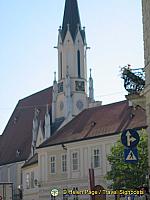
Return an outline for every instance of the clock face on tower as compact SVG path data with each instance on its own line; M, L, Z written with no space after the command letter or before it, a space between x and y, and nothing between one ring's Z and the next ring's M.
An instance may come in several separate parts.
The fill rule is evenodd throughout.
M84 81L75 81L75 87L76 91L83 91L84 93L85 89L85 86Z

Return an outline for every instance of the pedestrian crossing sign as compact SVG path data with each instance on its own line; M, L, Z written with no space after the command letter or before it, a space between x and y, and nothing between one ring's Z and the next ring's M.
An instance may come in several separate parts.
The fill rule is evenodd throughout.
M131 149L124 149L124 154L125 162L130 163L137 163L138 161L138 153L137 148L133 148Z

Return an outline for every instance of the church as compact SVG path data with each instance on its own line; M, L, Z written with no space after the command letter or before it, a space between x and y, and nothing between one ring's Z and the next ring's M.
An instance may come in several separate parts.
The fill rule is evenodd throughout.
M110 184L105 178L106 173L110 170L110 166L107 160L107 156L111 148L120 137L120 133L126 129L143 129L147 128L146 117L145 110L139 105L129 99L127 100L106 105L102 105L102 102L94 100L94 91L92 74L90 69L90 77L87 78L87 47L85 28L81 26L81 22L77 0L66 0L62 25L59 29L57 46L58 56L58 74L54 73L53 86L50 87L29 96L19 101L0 139L0 182L4 182L13 183L13 190L14 200L19 199L19 192L22 191L24 200L45 200L49 199L54 200L60 199L67 200L88 199L91 197L87 194L81 195L63 194L63 190L81 191L90 189L89 169L94 169L95 179L95 185L99 185L106 189ZM60 194L56 197L51 194L52 189L57 189Z

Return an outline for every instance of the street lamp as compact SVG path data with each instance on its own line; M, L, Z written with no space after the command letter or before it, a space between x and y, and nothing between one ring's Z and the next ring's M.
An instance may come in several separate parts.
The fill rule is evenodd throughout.
M22 200L22 195L23 197L22 192L22 186L20 185L18 185L19 196L19 200Z

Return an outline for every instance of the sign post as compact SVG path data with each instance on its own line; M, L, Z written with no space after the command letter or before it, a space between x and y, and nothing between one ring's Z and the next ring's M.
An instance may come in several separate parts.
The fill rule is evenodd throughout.
M94 190L95 185L95 181L94 170L95 169L91 168L90 167L89 172L90 185L90 189L91 191ZM93 195L91 195L91 200L95 200L95 196Z
M128 129L124 131L123 130L121 137L121 141L124 146L125 146L124 153L124 158L126 163L137 163L138 161L138 151L136 147L139 142L140 138L138 132L134 129Z

